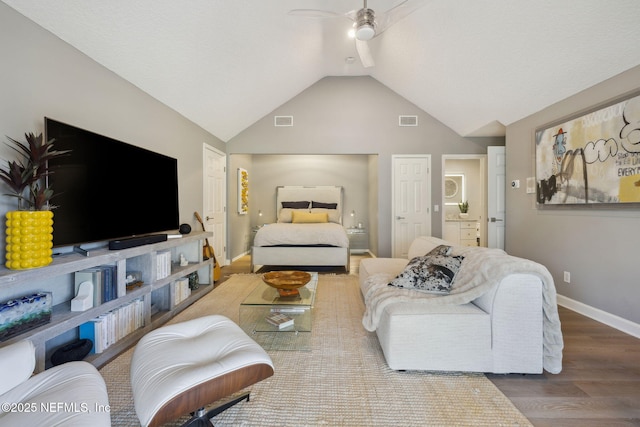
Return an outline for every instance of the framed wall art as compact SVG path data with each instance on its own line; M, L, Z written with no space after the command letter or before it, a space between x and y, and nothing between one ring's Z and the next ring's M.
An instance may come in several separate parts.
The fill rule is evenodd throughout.
M593 111L538 129L535 134L536 190L538 206L561 205L640 205L640 92Z
M248 207L249 183L248 174L247 170L242 168L238 168L238 214L243 215L248 213Z

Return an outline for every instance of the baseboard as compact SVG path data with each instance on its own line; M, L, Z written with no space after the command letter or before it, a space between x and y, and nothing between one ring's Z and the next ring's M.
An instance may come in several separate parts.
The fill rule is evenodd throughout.
M640 324L639 324L590 306L580 302L561 295L557 295L557 301L558 305L562 306L592 319L635 337L640 339Z
M239 255L233 258L232 258L231 262L234 262L243 257L250 254L252 252L248 251L245 251L247 252L242 253Z

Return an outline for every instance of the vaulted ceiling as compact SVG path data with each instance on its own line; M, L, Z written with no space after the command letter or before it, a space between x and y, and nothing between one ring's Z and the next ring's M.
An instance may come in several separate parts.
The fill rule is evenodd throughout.
M291 9L320 9L341 14L362 8L362 0L54 0L1 0L90 57L224 141L228 140L325 76L347 76L370 75L463 136L492 136L505 134L503 127L640 63L640 5L637 0L408 0L421 6L368 43L376 66L362 68L354 42L345 35L353 23L344 17L312 18L288 14ZM384 13L403 0L368 0L368 8Z

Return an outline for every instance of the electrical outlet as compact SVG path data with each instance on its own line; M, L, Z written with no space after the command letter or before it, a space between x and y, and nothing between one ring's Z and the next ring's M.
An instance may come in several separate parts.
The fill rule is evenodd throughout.
M570 272L566 271L564 271L564 282L569 283L570 283Z

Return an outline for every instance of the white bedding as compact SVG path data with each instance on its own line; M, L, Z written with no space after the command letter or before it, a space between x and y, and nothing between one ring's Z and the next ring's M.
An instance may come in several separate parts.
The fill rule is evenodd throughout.
M341 224L331 223L276 223L266 225L258 230L254 239L254 246L278 246L283 245L296 246L319 245L342 247L349 247L349 241L345 229Z

